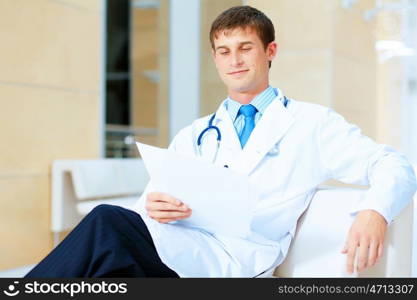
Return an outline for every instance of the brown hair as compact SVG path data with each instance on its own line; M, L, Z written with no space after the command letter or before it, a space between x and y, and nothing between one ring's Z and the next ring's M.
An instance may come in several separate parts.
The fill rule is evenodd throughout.
M275 32L273 24L269 18L262 12L250 6L235 6L223 12L216 18L212 24L210 32L210 40L213 51L214 49L214 40L221 31L239 28L245 29L248 27L255 30L263 44L265 51L270 42L275 41Z

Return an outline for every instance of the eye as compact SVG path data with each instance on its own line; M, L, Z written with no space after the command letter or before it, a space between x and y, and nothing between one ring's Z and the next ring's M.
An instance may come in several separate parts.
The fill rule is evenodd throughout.
M252 49L251 47L246 47L241 49L244 51L248 51Z
M220 51L220 55L224 55L223 56L228 54L230 52L226 51L222 51L221 53Z

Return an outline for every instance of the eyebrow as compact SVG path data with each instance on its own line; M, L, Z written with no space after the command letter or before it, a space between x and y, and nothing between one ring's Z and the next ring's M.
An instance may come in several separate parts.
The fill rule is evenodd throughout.
M246 41L239 43L239 46L242 46L250 44L253 45L254 43L250 41ZM228 47L224 45L222 45L217 47L216 46L216 51L222 49L228 49Z

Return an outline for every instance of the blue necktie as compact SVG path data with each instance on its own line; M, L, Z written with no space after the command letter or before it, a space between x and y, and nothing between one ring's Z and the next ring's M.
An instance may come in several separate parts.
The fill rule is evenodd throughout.
M238 115L242 114L243 115L244 115L245 124L243 129L239 137L242 148L244 147L251 133L255 126L254 117L257 111L257 110L254 106L249 104L250 105L243 105L239 110Z

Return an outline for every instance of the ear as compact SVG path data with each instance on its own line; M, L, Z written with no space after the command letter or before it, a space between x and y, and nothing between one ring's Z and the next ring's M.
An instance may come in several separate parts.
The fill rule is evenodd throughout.
M274 41L270 43L269 43L267 48L266 51L268 58L271 62L274 59L277 54L278 50L278 44Z

